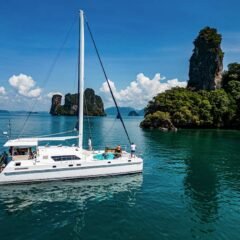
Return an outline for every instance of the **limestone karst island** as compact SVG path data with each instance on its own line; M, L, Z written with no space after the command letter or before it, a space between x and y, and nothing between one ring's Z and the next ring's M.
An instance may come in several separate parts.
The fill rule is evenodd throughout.
M55 115L65 115L72 116L77 115L78 111L78 94L71 94L69 93L65 95L64 105L61 105L62 101L62 95L57 94L53 95L52 100L51 108L50 110L50 114ZM84 92L84 115L93 116L105 116L104 105L102 100L100 96L96 95L93 89L87 88Z
M240 129L240 63L232 63L228 65L228 70L223 71L223 62L224 54L221 48L222 37L215 28L206 27L200 31L194 42L194 46L193 53L190 59L189 74L189 79L187 88L174 88L156 96L149 102L145 110L145 117L140 126L143 128L151 128L170 129L174 130L177 128L219 128Z

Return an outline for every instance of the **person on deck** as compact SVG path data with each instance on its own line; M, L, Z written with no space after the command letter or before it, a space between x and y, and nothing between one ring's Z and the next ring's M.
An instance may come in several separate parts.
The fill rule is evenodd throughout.
M13 151L13 147L10 147L9 150L9 155L12 156L14 152Z
M34 157L33 153L31 148L29 148L29 159L33 159Z
M90 136L88 140L88 145L89 151L92 151L92 141Z
M136 146L132 141L131 148L131 157L135 156Z
M115 156L116 158L121 157L122 151L121 147L122 146L118 145L115 150Z

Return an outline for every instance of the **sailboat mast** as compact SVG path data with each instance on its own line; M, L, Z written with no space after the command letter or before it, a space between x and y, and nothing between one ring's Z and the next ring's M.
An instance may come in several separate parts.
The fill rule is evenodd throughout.
M78 82L79 92L79 122L78 120L79 126L78 125L79 131L79 140L78 145L82 150L83 140L83 115L84 97L84 14L82 10L80 10L80 21L79 28L80 26L79 32L80 30L79 49L79 71L78 77L79 76Z

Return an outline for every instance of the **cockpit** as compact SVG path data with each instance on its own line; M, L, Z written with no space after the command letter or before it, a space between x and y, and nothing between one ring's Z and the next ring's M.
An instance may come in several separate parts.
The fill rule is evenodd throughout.
M36 152L34 148L32 147L10 147L9 150L9 156L10 156L12 160L23 160L34 159L35 155L36 157Z

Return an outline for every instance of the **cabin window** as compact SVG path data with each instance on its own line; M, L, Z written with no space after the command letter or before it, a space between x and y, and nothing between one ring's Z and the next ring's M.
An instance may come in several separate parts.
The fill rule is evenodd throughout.
M55 161L60 161L75 160L79 160L81 159L77 156L73 155L66 155L62 156L51 156L51 158Z
M17 162L16 161L15 166L21 166L21 162Z
M28 153L28 148L15 148L13 152L13 155L28 155L29 151Z

